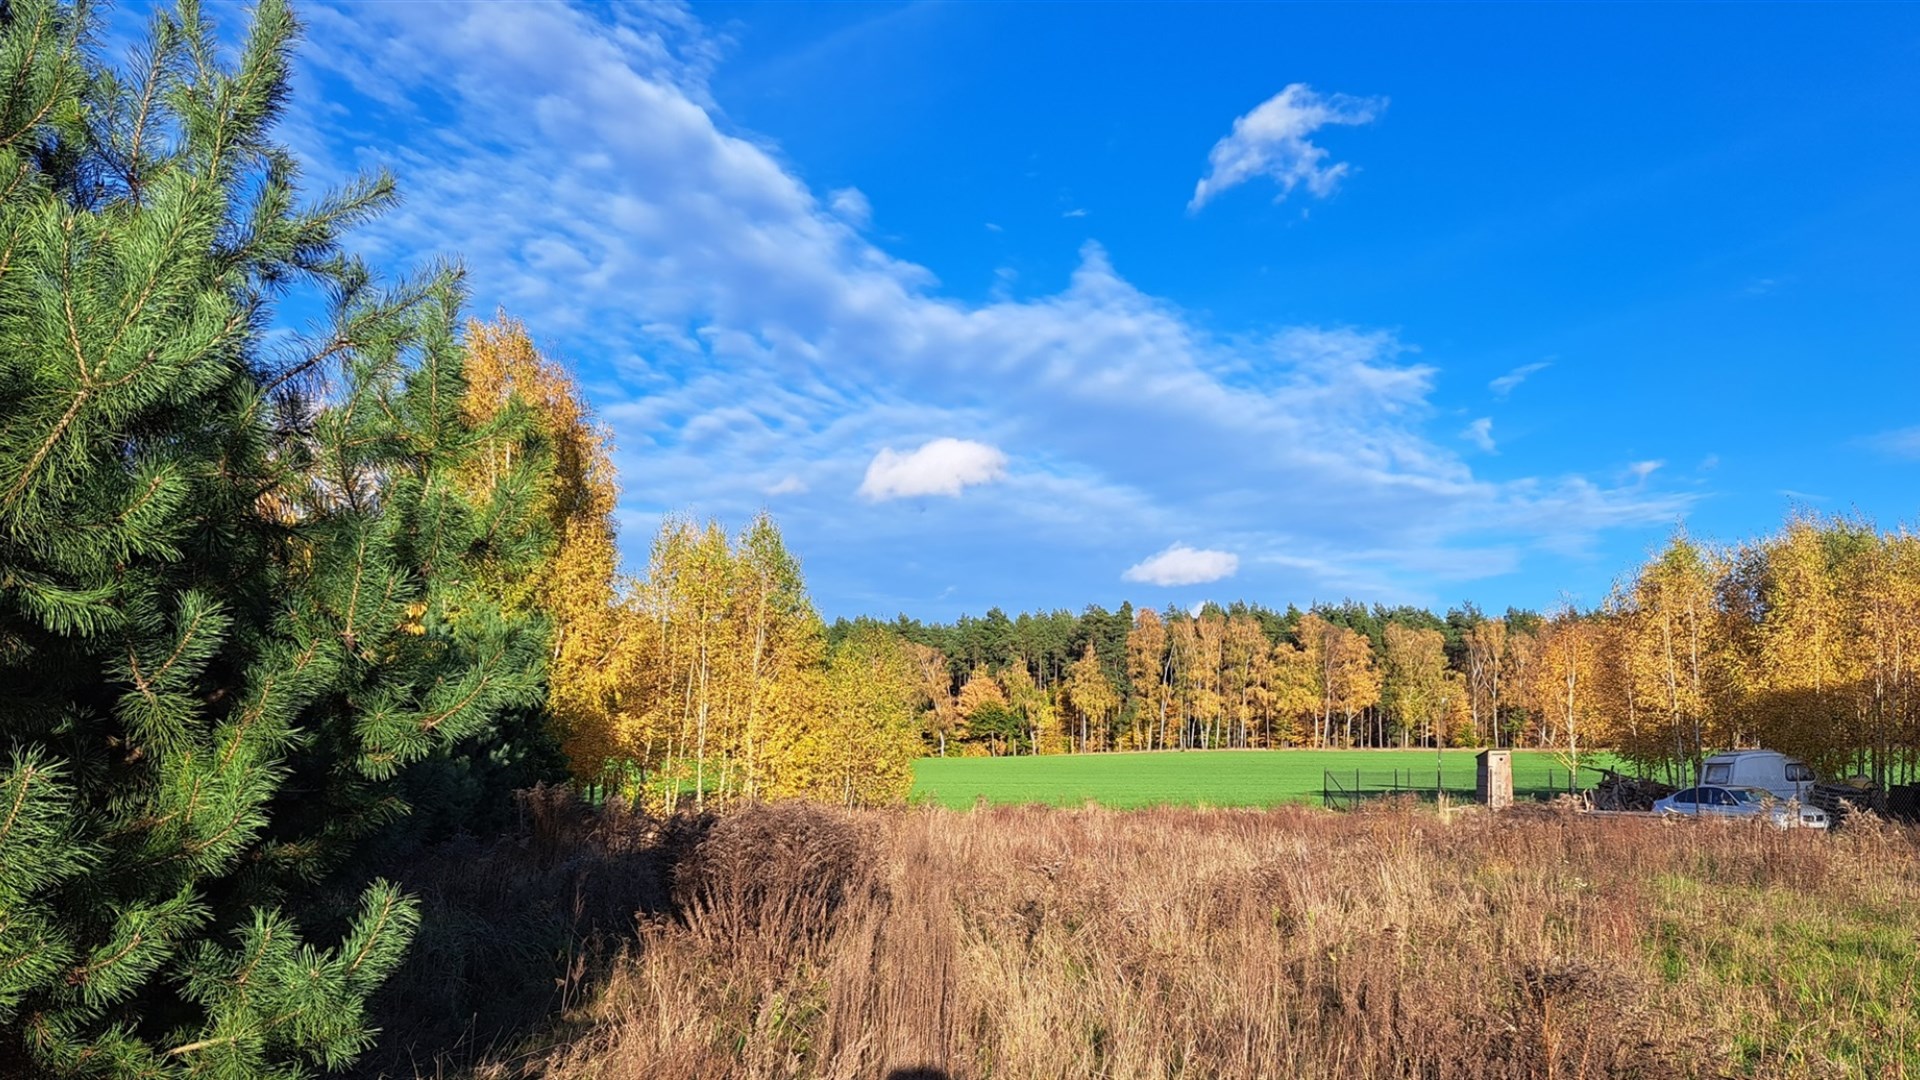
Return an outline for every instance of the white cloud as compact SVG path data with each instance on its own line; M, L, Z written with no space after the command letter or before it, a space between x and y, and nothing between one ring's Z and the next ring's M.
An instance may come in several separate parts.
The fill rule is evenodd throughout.
M1496 574L1538 549L1575 550L1605 529L1671 523L1692 496L1571 475L1493 480L1474 474L1431 403L1438 372L1392 332L1343 326L1223 331L1129 282L1098 243L1087 243L1064 289L1017 299L1007 287L974 301L943 290L932 270L892 255L857 228L851 196L816 194L764 139L729 127L706 84L718 49L685 8L418 4L308 8L310 39L289 132L315 180L336 181L365 167L390 166L408 199L357 239L375 260L404 268L437 251L462 254L477 311L506 306L576 363L617 440L628 558L645 558L646 523L672 507L737 520L759 509L791 470L809 489L782 491L781 522L841 604L868 597L851 584L898 572L875 567L876 544L923 551L932 579L871 602L916 603L952 579L940 566L965 565L969 591L995 587L1006 597L1058 579L1040 566L1127 564L1151 537L1204 533L1247 553L1284 551L1300 561L1262 565L1269 588L1335 596L1349 582L1401 589L1435 575L1430 557ZM910 466L938 431L971 433L976 447L1019 446L1022 467L983 487L924 478ZM876 507L888 497L964 489L968 498ZM1037 557L982 564L1012 534ZM1340 168L1312 156L1312 177Z
M1543 361L1520 366L1490 381L1488 387L1496 397L1504 399L1530 376L1551 366L1550 362Z
M765 493L770 496L793 495L804 494L810 490L809 485L797 475L790 474L764 489Z
M833 213L847 223L857 229L865 229L871 222L872 209L868 198L857 188L849 187L832 191L829 196L829 205Z
M1350 169L1346 162L1327 163L1328 151L1310 141L1310 136L1326 125L1364 125L1375 119L1388 103L1385 98L1362 98L1342 94L1320 95L1304 84L1294 83L1234 122L1231 133L1217 142L1209 154L1210 172L1197 183L1187 210L1195 213L1216 195L1258 176L1266 176L1279 185L1281 200L1302 184L1317 198L1330 195Z
M1071 219L1076 218L1085 218L1088 213L1085 209L1080 208L1076 208L1063 213L1062 217Z
M1239 556L1226 551L1198 549L1176 542L1166 549L1128 568L1122 575L1124 580L1161 586L1178 586L1208 583L1233 576L1239 568Z
M996 447L973 441L939 437L910 452L900 453L889 447L880 450L868 467L858 493L873 501L928 495L958 496L964 488L988 483L1004 478L1008 457Z
M1496 452L1496 444L1491 434L1493 419L1486 417L1473 420L1461 433L1461 437L1467 439L1481 450L1489 453Z
M1666 463L1661 460L1644 460L1631 463L1628 467L1628 474L1638 482L1643 482Z

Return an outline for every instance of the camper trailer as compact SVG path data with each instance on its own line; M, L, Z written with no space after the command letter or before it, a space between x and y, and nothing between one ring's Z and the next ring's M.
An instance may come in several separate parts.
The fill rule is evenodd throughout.
M1700 769L1698 784L1735 788L1756 788L1769 792L1782 801L1794 799L1806 802L1816 782L1814 770L1802 761L1774 751L1755 749L1715 754L1705 759Z

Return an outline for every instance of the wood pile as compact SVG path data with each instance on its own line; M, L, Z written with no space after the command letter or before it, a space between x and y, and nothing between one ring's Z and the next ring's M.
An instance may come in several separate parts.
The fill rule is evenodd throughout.
M1603 769L1604 777L1589 793L1593 809L1613 811L1651 811L1655 801L1673 793L1677 789L1657 781L1626 776L1610 769Z
M1827 812L1833 824L1842 824L1851 813L1867 811L1883 816L1889 812L1888 793L1868 777L1857 776L1843 780L1816 783L1807 798L1807 802Z

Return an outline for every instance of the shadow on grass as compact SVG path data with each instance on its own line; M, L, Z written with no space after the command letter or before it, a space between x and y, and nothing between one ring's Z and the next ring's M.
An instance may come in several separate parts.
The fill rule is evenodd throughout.
M660 823L617 802L590 808L564 787L537 787L519 794L519 825L494 839L455 837L383 870L420 902L421 923L405 962L369 1004L370 1022L382 1031L377 1043L347 1075L400 1078L460 1075L483 1061L499 1061L552 1028L560 1012L591 1000L621 955L636 945L642 924L671 915L673 869L711 825L711 818L686 817Z

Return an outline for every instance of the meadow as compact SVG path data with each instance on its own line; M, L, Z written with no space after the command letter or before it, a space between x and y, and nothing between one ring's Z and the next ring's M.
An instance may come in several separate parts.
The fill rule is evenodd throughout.
M1501 814L1387 802L1356 811L1011 807L845 811L788 803L666 823L560 801L534 810L532 834L497 852L444 863L428 895L501 898L520 888L546 889L561 912L642 910L616 942L564 950L570 964L545 982L562 1014L517 1036L450 1014L471 1050L451 1057L385 1040L386 1076L595 1078L669 1076L899 1080L1216 1077L1393 1080L1912 1077L1920 1074L1920 947L1911 916L1920 906L1920 829L1868 823L1826 836L1749 826L1595 817L1524 806ZM511 960L539 954L498 931L470 942L486 956L439 948L396 988L411 1017L458 985L490 1005L497 987L537 987Z
M1328 750L1282 749L1141 752L1007 757L929 757L915 761L911 802L965 809L983 800L990 805L1041 804L1072 807L1090 803L1117 809L1162 806L1266 807L1290 804L1320 804L1327 773L1345 789L1385 790L1399 785L1430 798L1438 778L1450 799L1469 800L1475 792L1476 750L1443 750L1438 764L1433 750ZM1516 797L1539 798L1567 789L1568 769L1561 755L1547 751L1514 751L1513 766ZM1618 764L1606 754L1582 754L1579 787L1590 787L1602 777L1593 767Z

